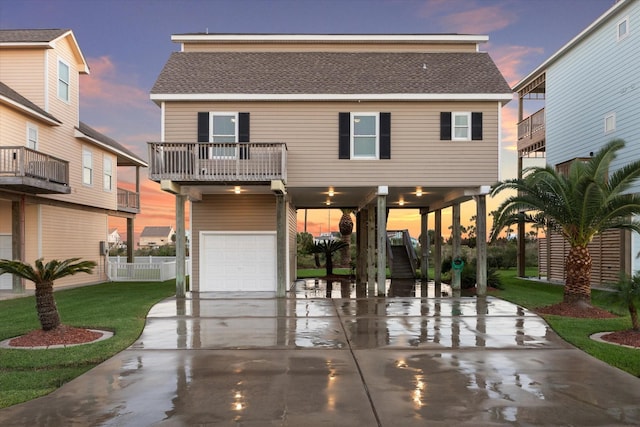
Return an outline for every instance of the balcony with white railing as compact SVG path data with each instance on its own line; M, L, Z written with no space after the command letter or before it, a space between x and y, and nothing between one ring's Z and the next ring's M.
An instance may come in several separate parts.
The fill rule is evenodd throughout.
M539 151L545 151L546 132L545 109L543 108L518 123L518 141L517 145L518 151L521 155Z
M186 142L149 142L148 146L149 150L149 178L154 181L169 180L178 182L199 183L268 183L272 180L281 180L286 181L287 149L285 143L208 143Z
M69 162L23 146L2 146L0 150L0 187L9 190L33 194L70 194L69 177Z
M140 197L139 193L121 188L117 188L117 206L119 211L127 212L132 213L140 213Z

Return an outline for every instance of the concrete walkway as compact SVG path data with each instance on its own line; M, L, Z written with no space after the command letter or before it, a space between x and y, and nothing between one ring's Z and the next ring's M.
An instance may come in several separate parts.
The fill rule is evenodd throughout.
M0 426L427 426L556 425L589 426L640 425L640 380L584 354L558 338L541 318L526 310L496 298L412 298L328 299L307 289L282 300L262 295L200 295L181 300L167 299L151 309L142 337L131 347L44 398L0 410Z

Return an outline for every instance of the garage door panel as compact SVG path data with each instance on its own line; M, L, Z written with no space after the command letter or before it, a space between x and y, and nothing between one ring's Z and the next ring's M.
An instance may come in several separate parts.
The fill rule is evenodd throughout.
M275 233L260 233L256 234L242 233L224 233L202 232L201 238L200 277L200 290L204 292L209 291L262 291L275 292L276 286L276 238Z

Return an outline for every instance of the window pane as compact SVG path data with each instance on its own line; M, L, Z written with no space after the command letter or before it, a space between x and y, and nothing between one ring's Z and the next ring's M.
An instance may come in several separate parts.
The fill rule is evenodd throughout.
M237 141L236 140L235 136L218 136L214 135L213 138L213 142L216 143L234 143Z
M235 135L235 116L213 116L213 135Z
M354 137L354 156L356 157L360 156L365 157L375 157L376 153L376 137Z
M463 127L459 128L457 126L454 130L454 138L468 138L468 129L467 127Z
M61 62L59 62L59 79L64 81L65 82L69 82L69 68L65 63Z
M354 116L354 135L376 135L376 116Z
M454 116L455 122L454 121L455 126L468 126L468 116L466 115L456 115Z
M618 25L618 37L620 38L624 36L627 32L627 20L623 21Z

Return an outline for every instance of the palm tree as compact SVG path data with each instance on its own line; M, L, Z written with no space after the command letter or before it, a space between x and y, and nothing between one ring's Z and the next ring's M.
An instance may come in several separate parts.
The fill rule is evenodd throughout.
M341 236L341 240L347 245L341 249L341 265L346 267L350 265L351 260L350 251L350 243L351 235L353 231L354 224L351 215L354 209L346 208L341 208L342 214L339 223L339 229Z
M525 169L525 177L497 183L490 194L494 196L505 190L515 190L517 194L509 197L499 206L496 213L491 236L494 240L503 228L516 223L521 219L528 223L541 224L563 236L570 246L566 261L566 281L562 302L591 305L591 290L590 285L592 260L587 246L595 236L611 229L627 229L640 232L640 222L633 219L634 215L640 215L640 195L627 193L640 176L640 161L629 163L609 175L609 168L618 151L624 147L624 141L618 139L610 142L588 160L573 162L566 176L549 167L534 167ZM529 215L526 211L536 211L539 215Z
M333 274L333 262L332 257L334 252L338 251L346 246L345 242L338 240L325 240L315 244L311 251L313 253L321 253L325 255L326 265L326 275L328 276Z
M26 262L9 260L4 259L0 260L0 275L7 273L32 281L35 285L36 308L41 326L43 331L48 331L57 328L60 324L60 318L53 293L53 285L54 281L60 278L82 272L87 273L91 273L96 265L95 261L84 261L76 262L81 258L73 258L62 261L52 260L43 265L42 258L35 261L35 268Z
M638 316L637 308L640 307L640 272L638 272L631 277L625 274L621 275L620 280L614 284L614 291L604 293L603 300L607 301L613 304L626 308L630 313L632 324L632 329L636 331L640 331L640 322Z

